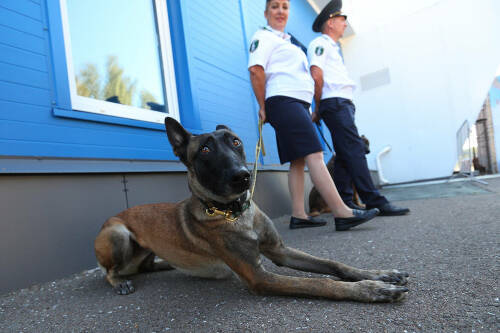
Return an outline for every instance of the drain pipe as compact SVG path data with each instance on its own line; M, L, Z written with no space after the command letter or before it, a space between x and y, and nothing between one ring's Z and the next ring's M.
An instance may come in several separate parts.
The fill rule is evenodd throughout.
M385 177L384 176L382 170L381 162L380 160L382 156L382 155L386 154L392 150L391 146L387 146L381 150L377 155L376 160L377 167L379 180L381 186L389 183Z

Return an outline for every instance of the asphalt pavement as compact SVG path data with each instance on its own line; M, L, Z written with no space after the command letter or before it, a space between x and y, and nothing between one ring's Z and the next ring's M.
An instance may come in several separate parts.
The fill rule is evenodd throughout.
M274 221L286 244L317 256L329 258L360 268L394 268L410 272L409 296L403 302L387 304L369 304L289 297L259 296L250 293L236 277L225 280L210 280L188 277L177 271L169 271L139 275L133 278L137 291L129 296L116 296L98 269L90 270L59 280L16 291L0 296L0 332L311 332L500 332L500 297L499 286L500 262L500 178L493 178L485 185L468 182L433 185L429 187L396 188L383 190L396 204L411 208L411 215L399 217L380 217L347 232L336 232L333 225L333 217L325 215L330 223L325 227L292 231L288 229L288 215ZM277 267L265 260L266 269L278 273L299 276L319 276ZM458 184L466 190L452 191L453 184Z

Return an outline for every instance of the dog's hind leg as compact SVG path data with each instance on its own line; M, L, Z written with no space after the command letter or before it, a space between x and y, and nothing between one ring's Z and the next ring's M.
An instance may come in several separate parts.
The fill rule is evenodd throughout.
M176 269L170 265L170 264L163 260L158 260L160 261L155 260L156 256L154 253L150 253L143 261L140 266L139 269L140 272L154 272L158 271L171 270Z
M96 256L100 266L105 271L107 280L118 294L124 295L132 293L136 290L131 281L125 278L126 276L137 273L144 260L152 253L148 250L141 247L134 239L133 233L123 224L121 219L114 217L106 222L95 240L95 248Z

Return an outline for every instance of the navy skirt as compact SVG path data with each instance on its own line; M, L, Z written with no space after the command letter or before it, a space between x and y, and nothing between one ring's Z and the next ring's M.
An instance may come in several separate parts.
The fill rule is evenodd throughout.
M323 150L309 112L310 104L306 102L293 98L285 96L274 96L266 99L265 104L266 118L275 130L279 156L281 164L289 162Z

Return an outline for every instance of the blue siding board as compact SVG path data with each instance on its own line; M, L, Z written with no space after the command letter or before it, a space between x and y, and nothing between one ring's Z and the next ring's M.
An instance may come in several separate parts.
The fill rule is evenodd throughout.
M244 23L247 41L249 42L256 30L266 25L266 21L264 16L265 4L265 0L241 0L242 5L242 9L244 16Z
M2 0L0 3L0 7L5 8L22 15L36 20L41 21L41 10L40 5L30 1L26 0Z
M132 135L143 135L156 136L158 131L145 130L141 128L110 125L109 123L102 123L71 118L72 119L67 119L53 116L50 108L46 106L40 106L4 101L0 100L0 120L18 121L22 121L45 124L49 124L64 127L69 131L73 128L88 129L92 131L101 131L111 133L108 135L124 135L124 133L129 133ZM164 126L158 123L158 128L164 131ZM87 115L92 115L89 113L84 113Z
M231 65L237 65L239 68L243 62L241 60L235 63L229 61L224 64L220 63L220 61L213 63L210 62L205 59L197 57L194 57L194 61L198 62L197 67L197 72L195 73L200 73L214 75L214 79L227 79L228 77L235 82L245 82L249 85L249 80L248 71L246 68L241 72L231 71L232 68Z
M197 81L198 86L197 89L200 93L209 93L209 95L205 94L205 98L210 98L218 103L226 103L234 105L238 105L244 100L241 95L243 91L246 96L246 91L242 89L235 85L229 86L227 82L222 81L211 80L210 77L204 76L200 76ZM247 102L250 102L249 98Z
M46 57L42 55L36 54L3 44L0 44L0 62L16 65L27 68L37 70L43 72L47 72L47 61Z
M0 81L21 84L30 87L43 88L49 90L48 74L37 70L27 69L16 65L8 64L0 62Z
M0 139L0 151L2 155L19 157L24 156L46 157L67 158L86 158L109 159L142 160L158 160L165 161L176 160L167 142L164 152L159 158L158 150L132 149L127 147L123 148L119 147L111 149L105 146L76 145L72 144L25 141L6 140ZM36 154L31 153L36 150ZM129 156L124 158L123 156Z
M16 30L0 25L0 34L2 43L11 46L24 50L32 52L41 55L45 55L45 42L43 38L39 37Z
M29 104L35 105L46 106L50 105L50 91L46 89L30 87L22 85L0 81L0 100ZM2 109L0 112L4 112Z
M9 28L16 30L39 37L43 37L43 27L42 22L39 21L20 14L4 8L0 6L0 24Z
M155 136L147 135L112 135L108 131L94 130L90 130L86 128L59 126L46 124L32 123L25 121L3 121L0 125L0 138L18 141L25 141L42 142L62 144L72 144L76 146L100 146L109 147L110 150L118 148L145 149L152 151L164 144L168 144L166 135L158 131Z
M33 122L44 123L50 122L53 118L50 113L50 108L46 106L39 106L26 104L22 104L17 102L11 102L0 100L0 123L3 120L13 121L14 120L21 120Z
M220 2L215 6L204 1L191 1L182 2L186 5L186 9L183 13L184 26L186 35L192 36L187 43L187 52L191 76L193 98L196 102L204 131L213 130L217 124L225 124L232 128L244 141L247 146L250 141L254 144L257 139L257 123L246 66L247 62L245 42L243 38L239 2L235 1L225 2ZM202 25L198 24L201 19L205 23Z
M245 125L248 126L248 113L244 112L248 108L247 105L241 104L237 102L232 104L226 102L224 103L217 103L212 99L208 99L200 98L200 104L204 106L202 108L217 116L216 118L226 122L230 121L239 122L245 122ZM228 113L232 115L230 117L226 117Z

